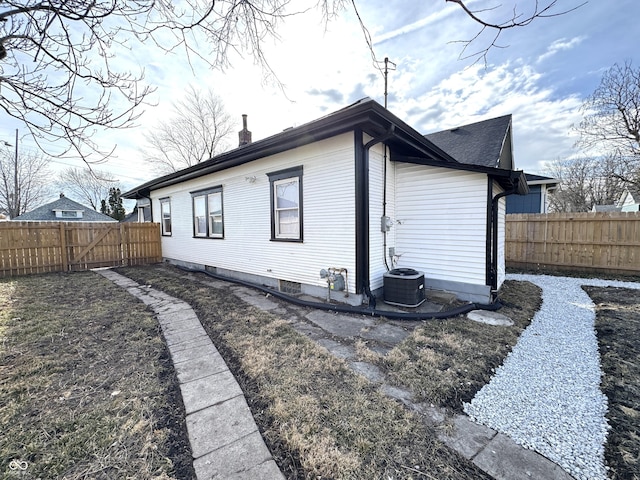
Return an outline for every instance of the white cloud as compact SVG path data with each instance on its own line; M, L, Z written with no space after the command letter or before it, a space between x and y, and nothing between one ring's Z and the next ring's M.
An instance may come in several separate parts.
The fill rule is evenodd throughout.
M543 61L558 53L563 51L570 50L581 44L587 37L585 36L578 36L572 38L568 40L564 38L555 41L549 46L544 54L540 55L537 59L538 63Z

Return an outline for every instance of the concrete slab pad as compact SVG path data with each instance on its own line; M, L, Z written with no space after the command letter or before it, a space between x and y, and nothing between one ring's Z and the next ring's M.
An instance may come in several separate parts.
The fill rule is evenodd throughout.
M191 329L172 332L171 331L167 332L163 331L163 332L167 345L170 346L177 344L186 342L190 342L201 336L207 336L206 332L202 326L198 328Z
M514 324L512 320L508 317L504 315L497 312L482 310L473 310L467 314L467 318L473 321L490 325L497 326L513 326Z
M257 427L246 402L243 396L239 396L227 401L188 415L186 419L187 429L192 451L193 458L196 459L204 455L236 441L252 433L257 431Z
M194 311L190 309L181 310L176 312L162 313L158 314L158 318L159 322L163 325L170 324L174 322L180 322L190 320L196 320L200 323L198 318Z
M266 447L263 439L259 432L257 431L252 433L199 458L194 461L194 468L199 479L215 479L226 480L237 474L242 474L272 459L271 455ZM257 478L245 476L240 478Z
M159 314L167 314L178 313L184 311L193 311L189 304L181 301L177 301L169 302L162 300L156 305L154 305L154 310Z
M172 356L172 358L177 354L186 350L190 350L196 348L204 346L212 346L214 349L211 339L207 336L200 336L195 338L191 341L185 341L185 342L168 346L170 352Z
M279 304L274 301L269 299L266 295L243 287L232 288L233 293L241 300L251 305L264 311L271 311L279 307Z
M172 359L174 366L179 363L187 361L206 356L217 355L220 354L207 336L208 341L196 342L189 348L183 348L179 350L175 349L170 349ZM179 346L188 345L186 344L182 344Z
M518 445L505 435L497 434L493 440L473 459L473 463L498 480L540 479L551 480L573 480L573 477L556 464L546 458L531 450L527 450Z
M401 327L400 327L386 323L382 323L367 330L363 330L361 334L362 338L373 340L395 346L404 340L411 333Z
M164 319L162 320L158 319L160 324L162 328L164 333L173 333L178 332L184 330L188 330L202 327L201 323L195 315L191 318L188 318L184 320L175 320L175 321Z
M217 350L211 350L209 354L201 357L195 358L178 363L174 365L175 370L178 378L179 383L187 383L198 379L203 378L228 370L229 369Z
M300 333L316 341L320 339L325 338L327 334L325 331L318 327L308 324L304 322L297 322L292 325L295 330Z
M354 372L363 376L373 383L382 383L386 379L378 367L372 364L365 362L349 362L349 365Z
M323 338L317 340L317 344L318 344L325 348L333 355L339 358L344 359L354 359L357 357L355 348L349 345L344 345L340 343L330 339Z
M468 417L464 415L457 415L454 419L454 430L450 436L444 435L439 435L440 440L453 449L457 451L466 458L470 459L484 448L496 435L495 431L485 426L475 423Z
M373 319L366 317L352 317L321 310L315 310L304 316L310 321L324 330L334 335L346 338L352 338L360 336L361 330L366 327L371 327L375 325Z
M387 384L383 384L380 389L385 396L392 398L401 402L407 405L411 404L411 400L413 396L411 392L407 390L392 386Z
M270 460L249 470L232 475L224 479L220 476L220 480L284 480L285 478L273 460Z
M181 384L180 387L185 408L186 413L189 414L216 404L226 401L243 394L241 389L234 377L228 369L218 373Z

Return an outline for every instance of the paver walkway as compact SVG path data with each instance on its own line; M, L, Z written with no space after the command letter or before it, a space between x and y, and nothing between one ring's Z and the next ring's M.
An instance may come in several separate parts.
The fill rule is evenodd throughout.
M185 408L187 429L194 460L194 468L198 479L217 480L285 480L265 444L238 384L189 305L175 298L146 286L142 286L130 279L108 269L98 269L98 273L120 286L152 308L156 313L177 374Z
M280 480L284 478L264 443L238 385L193 312L187 304L156 290L139 284L110 270L98 270L101 274L123 287L157 312L179 379L187 416L187 426L194 457L194 465L198 479L261 480ZM404 339L420 322L398 321L391 322L360 316L341 314L297 306L270 298L260 291L186 272L185 278L216 288L227 288L241 300L257 308L280 315L288 320L296 330L312 339L338 357L344 359L355 373L362 375L378 386L383 393L422 415L426 422L436 426L450 420L454 427L448 435L440 434L441 440L497 480L539 479L544 480L573 480L568 473L545 457L519 446L508 437L489 428L475 423L463 414L448 418L446 412L423 403L412 403L412 393L388 384L382 372L375 365L357 360L354 341L361 338L367 340L369 348L383 355Z

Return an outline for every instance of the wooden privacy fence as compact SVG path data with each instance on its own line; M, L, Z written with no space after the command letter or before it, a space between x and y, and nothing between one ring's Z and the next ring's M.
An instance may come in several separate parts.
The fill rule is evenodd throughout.
M57 222L23 222L7 221L0 223L0 277L49 272L86 270L97 267L139 265L158 262L162 260L159 223L119 223L113 222L97 223Z
M593 213L516 214L506 215L506 262L508 267L524 268L589 270L615 273L640 274L640 212L622 212Z

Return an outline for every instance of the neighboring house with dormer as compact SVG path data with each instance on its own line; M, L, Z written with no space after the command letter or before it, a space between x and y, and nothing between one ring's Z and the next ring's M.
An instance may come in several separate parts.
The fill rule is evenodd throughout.
M616 205L620 208L620 211L625 212L636 212L640 211L640 188L636 187L632 187L628 188L625 188Z
M640 211L640 188L636 187L626 187L623 191L616 203L611 205L593 205L591 212L636 212Z
M59 199L18 216L11 221L54 221L77 222L115 222L118 221L109 216L96 211L66 197L61 193Z

